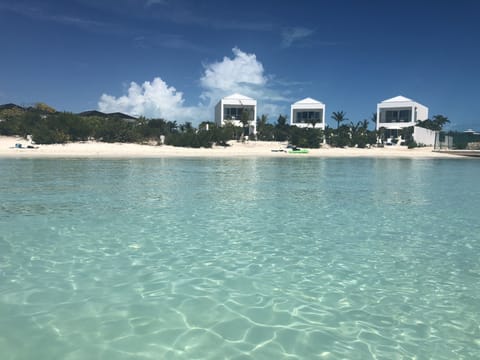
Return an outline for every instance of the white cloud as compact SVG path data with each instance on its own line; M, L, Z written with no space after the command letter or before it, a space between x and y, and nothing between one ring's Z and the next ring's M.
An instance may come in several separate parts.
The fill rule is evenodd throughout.
M279 115L285 115L290 116L286 111L285 107L278 105L280 104L270 103L265 103L260 106L258 110L258 114L263 114L268 115L268 118L270 122L275 122L277 119Z
M302 27L294 27L290 28L287 28L283 30L282 35L282 46L286 48L289 47L295 42L309 36L314 32L313 30Z
M218 101L221 97L234 93L241 93L248 96L254 96L258 92L260 88L266 85L267 81L262 63L257 60L255 54L248 54L235 47L232 49L234 58L224 57L222 61L204 65L205 69L204 74L200 79L200 83L204 90L202 94L202 99L210 101L210 105Z
M266 75L262 63L258 61L255 54L246 53L235 47L232 58L224 57L221 61L204 64L204 72L200 79L202 90L200 98L201 102L196 106L185 106L183 93L168 85L160 78L156 77L152 82L146 81L142 85L132 82L129 87L126 94L117 98L107 94L102 95L98 104L99 110L105 112L114 112L118 111L137 116L142 115L148 118L161 118L182 123L189 120L196 125L203 120L214 120L214 106L222 97L235 93L240 93L258 100L259 114L266 111L272 116L277 116L282 106L278 103L289 101L281 92L271 86L273 77Z
M239 93L257 99L260 103L264 101L282 102L287 100L280 91L272 87L273 76L266 75L263 65L257 58L255 54L249 54L236 47L232 49L233 54L233 58L224 57L222 61L204 65L205 69L204 74L200 79L200 83L203 88L201 99L208 101L208 106L212 106L223 97L235 93ZM261 104L259 104L259 111L261 108Z
M184 102L183 93L178 91L174 87L168 86L161 78L157 77L151 82L147 81L140 85L134 82L130 83L127 94L117 98L111 95L103 94L100 99L98 105L100 111L107 112L115 112L119 111L136 116L142 115L148 118L162 118L173 121L173 120L192 121L196 112L195 108L184 106Z

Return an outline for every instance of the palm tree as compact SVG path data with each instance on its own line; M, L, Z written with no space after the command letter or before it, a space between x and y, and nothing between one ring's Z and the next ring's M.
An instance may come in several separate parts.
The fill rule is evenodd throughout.
M338 112L333 112L331 116L331 118L337 122L337 131L338 131L340 123L343 121L349 120L346 118L346 114L344 111L340 111Z
M369 142L372 139L369 139L368 133L369 133L368 129L369 121L368 119L364 119L363 121L359 121L356 125L351 122L350 124L352 140L352 145L356 145L360 148L364 148Z
M288 139L288 130L287 117L284 115L279 115L279 116L275 125L275 137L276 141L284 141Z
M417 126L436 131L441 131L444 125L450 122L448 118L442 115L437 115L433 116L433 119L427 119L423 121L418 121Z
M436 130L440 130L441 131L444 125L451 122L449 120L446 116L440 115L436 115L434 116L433 117L433 121L435 124L437 128Z
M367 131L369 123L369 120L368 119L364 119L361 123L361 128L365 131Z
M377 137L377 141L382 144L385 139L385 134L386 128L382 126L376 132Z
M279 115L279 118L278 116L276 127L281 128L283 128L287 126L287 117L284 115Z
M249 134L250 116L250 112L248 108L243 108L241 113L240 122L242 123L243 131L243 135L247 135Z
M268 115L262 114L261 117L257 117L257 128L264 128L262 127L266 126L268 119Z
M181 132L191 132L193 131L193 127L192 123L187 121L179 126Z
M312 125L312 128L316 129L315 128L316 124L321 122L321 119L319 118L317 118L313 116L314 117L312 117L308 119L308 123Z
M178 129L178 125L176 121L167 121L166 126L166 128L169 133L173 133L177 131Z

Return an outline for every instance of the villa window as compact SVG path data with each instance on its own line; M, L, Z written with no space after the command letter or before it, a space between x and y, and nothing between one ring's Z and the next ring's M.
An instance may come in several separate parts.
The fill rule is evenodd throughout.
M408 108L404 109L381 110L380 115L380 122L387 123L407 122L411 122L412 120L412 111L409 107Z
M313 121L320 122L321 122L322 118L322 112L320 111L295 111L295 122L298 123L309 123Z
M398 112L399 116L399 121L402 122L410 122L411 120L411 110L401 110Z
M253 109L242 107L225 107L224 110L224 119L231 120L241 120L244 111L248 113L248 119L251 120L253 119Z

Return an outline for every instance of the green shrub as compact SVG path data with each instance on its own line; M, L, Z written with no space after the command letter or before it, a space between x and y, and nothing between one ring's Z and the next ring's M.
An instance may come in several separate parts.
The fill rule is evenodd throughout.
M412 140L407 143L408 149L410 149L418 147L418 144L413 140Z

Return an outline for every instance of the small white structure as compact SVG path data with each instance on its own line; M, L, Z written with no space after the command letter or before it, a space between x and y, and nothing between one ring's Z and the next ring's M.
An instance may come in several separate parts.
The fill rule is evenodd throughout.
M423 128L415 125L413 135L412 133L413 138L417 144L419 144L427 146L434 146L437 137L440 132Z
M415 126L420 121L428 120L428 108L425 106L408 98L401 96L397 96L393 98L385 100L377 104L377 108L376 131L383 127L385 130L385 138L399 138L399 130L405 128Z
M325 128L325 104L309 97L305 98L305 99L298 101L291 105L290 125L304 128L307 127L312 127L312 123L315 128L318 128L324 130Z
M249 97L236 93L221 99L215 107L215 123L219 126L223 126L227 123L231 123L235 126L243 126L244 119L248 120L249 134L254 135L256 134L257 102L257 101Z

